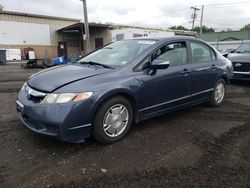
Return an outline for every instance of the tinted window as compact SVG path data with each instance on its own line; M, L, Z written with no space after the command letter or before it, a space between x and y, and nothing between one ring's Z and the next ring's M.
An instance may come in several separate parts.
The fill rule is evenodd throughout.
M140 71L143 69L147 69L149 66L150 60L150 56L148 56L140 62L134 69L134 71L137 71L135 72Z
M193 62L201 62L210 61L212 59L211 56L210 48L205 45L204 45L200 43L191 42L190 45L191 45L192 57Z
M185 64L187 63L187 52L186 43L184 42L179 42L175 43L172 43L162 47L152 54L152 60L157 59L163 59L167 61L169 61L170 66L173 66Z

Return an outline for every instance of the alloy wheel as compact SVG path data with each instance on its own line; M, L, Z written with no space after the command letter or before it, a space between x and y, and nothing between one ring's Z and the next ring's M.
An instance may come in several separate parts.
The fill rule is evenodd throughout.
M216 86L215 91L215 99L216 103L221 103L223 101L225 93L225 87L223 83L220 83Z
M104 131L107 136L112 137L116 137L122 134L123 132L126 128L128 124L129 117L129 113L127 107L121 104L116 104L109 108L104 117L103 126Z

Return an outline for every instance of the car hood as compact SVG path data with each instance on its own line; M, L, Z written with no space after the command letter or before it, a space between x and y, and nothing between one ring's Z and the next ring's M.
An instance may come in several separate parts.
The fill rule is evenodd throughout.
M47 92L51 92L61 87L76 81L89 78L95 76L111 71L110 69L91 67L84 66L78 65L67 65L65 66L60 66L55 68L49 69L39 72L36 74L30 77L27 82L29 86L40 91Z
M250 63L250 53L231 53L233 54L229 54L227 58L233 62L243 62Z

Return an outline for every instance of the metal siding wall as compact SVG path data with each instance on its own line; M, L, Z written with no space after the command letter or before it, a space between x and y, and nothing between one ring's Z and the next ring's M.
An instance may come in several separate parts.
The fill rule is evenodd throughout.
M211 45L218 50L221 51L225 49L237 49L242 43L246 42L250 42L250 40L240 40L236 41L217 41L207 42Z
M33 23L44 24L48 24L50 28L50 34L51 44L49 45L57 45L59 38L57 31L58 30L64 27L77 23L77 21L53 19L45 18L41 18L26 16L13 15L1 14L0 12L0 20L5 21L11 21L22 22ZM0 31L1 33L1 28Z
M1 40L0 43L0 48L14 48L21 49L23 54L23 49L29 47L33 48L35 49L36 57L39 58L50 58L58 56L57 51L57 47L59 39L60 41L60 37L57 31L62 28L73 24L78 23L78 21L70 20L63 20L55 19L43 18L28 16L19 15L7 14L1 14L0 12L0 21L12 21L21 22L32 23L49 25L50 40L51 40L50 44L48 45L41 45L43 44L35 45L29 45L25 44L21 45L16 44L14 45L7 45L1 44ZM1 27L0 29L0 34L1 32Z
M103 38L103 41L104 45L105 45L112 42L112 39L111 34L108 28L90 28L90 40L91 50L95 50L95 39L98 38Z
M16 45L14 44L23 45L50 45L50 29L48 24L39 24L22 22L6 21L0 21L0 38L1 44L8 45ZM18 31L17 33L17 29L18 27Z

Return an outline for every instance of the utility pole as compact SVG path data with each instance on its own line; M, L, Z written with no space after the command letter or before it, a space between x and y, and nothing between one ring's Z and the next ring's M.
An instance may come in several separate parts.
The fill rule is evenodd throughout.
M194 28L195 21L197 17L197 13L196 12L200 10L201 9L199 9L195 7L191 7L192 10L193 8L194 12L191 17L193 19L192 22L192 31Z
M84 42L85 44L84 46L87 48L84 50L87 54L88 53L91 51L90 46L90 40L89 27L88 18L87 7L86 0L80 0L83 2L83 6L84 20L84 26L85 34L83 36L83 41L86 41Z
M202 34L203 30L202 32L203 22L203 17L204 9L204 5L202 5L201 12L200 25L200 38L202 38Z

